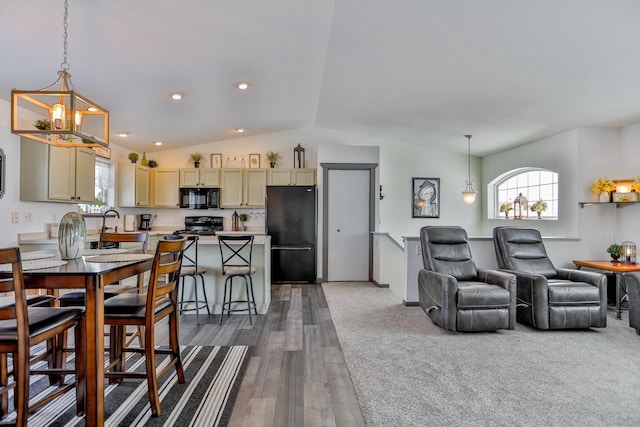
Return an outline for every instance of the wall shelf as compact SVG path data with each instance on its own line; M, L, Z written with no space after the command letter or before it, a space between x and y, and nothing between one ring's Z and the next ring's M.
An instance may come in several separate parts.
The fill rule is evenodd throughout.
M631 201L633 202L579 202L580 209L581 208L588 207L594 205L615 205L617 209L618 208L623 207L627 205L632 205L640 203L640 200L639 202L635 202Z

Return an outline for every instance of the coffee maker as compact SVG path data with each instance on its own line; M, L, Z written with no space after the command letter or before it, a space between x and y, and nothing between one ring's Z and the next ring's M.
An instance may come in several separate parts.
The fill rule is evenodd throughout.
M152 215L150 214L143 214L141 215L140 216L140 224L139 229L142 230L151 230L151 225Z

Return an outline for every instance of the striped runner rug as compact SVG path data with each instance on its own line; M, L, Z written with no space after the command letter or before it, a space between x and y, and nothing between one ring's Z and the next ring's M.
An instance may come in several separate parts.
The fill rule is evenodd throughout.
M227 426L235 400L250 357L250 346L184 346L181 351L186 380L186 384L178 384L174 368L160 379L159 388L162 416L152 418L150 408L146 381L137 379L125 379L121 384L105 385L105 426ZM29 416L28 424L30 427L49 426L85 426L84 418L75 416L75 392L69 392ZM128 371L145 371L144 356L135 354L128 356L126 364ZM37 377L30 387L32 399L39 393L48 391L48 379L44 377ZM156 361L159 370L169 361L166 355L160 355ZM8 418L1 421L10 421L15 418L15 414L9 414Z

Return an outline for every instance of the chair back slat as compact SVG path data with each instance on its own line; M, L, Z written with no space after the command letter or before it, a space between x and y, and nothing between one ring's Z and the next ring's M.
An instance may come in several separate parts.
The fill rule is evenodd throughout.
M145 232L145 233L100 233L100 239L98 244L98 248L102 249L105 242L116 243L138 242L142 243L141 248L142 251L146 251L148 243L149 238L149 234Z
M29 328L27 307L26 294L24 289L23 272L19 248L12 248L0 249L0 264L11 264L11 279L1 280L3 292L14 292L14 304L0 308L0 320L11 320L15 319L17 326L17 334L18 348L27 350L27 338L29 335Z

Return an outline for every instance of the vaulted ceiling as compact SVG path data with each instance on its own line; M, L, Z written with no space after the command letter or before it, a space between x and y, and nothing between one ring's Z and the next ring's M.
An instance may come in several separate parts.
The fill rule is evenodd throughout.
M160 150L300 128L317 127L341 130L412 144L436 144L454 151L466 152L466 133L474 134L472 153L479 156L575 127L618 126L640 121L640 2L635 0L339 0L310 1L290 0L180 0L69 0L68 60L76 89L111 112L111 140L132 149L154 151L151 141L164 141ZM9 101L11 89L39 89L55 81L63 57L63 0L7 0L0 2L0 97ZM250 82L250 89L241 92L233 85L240 81ZM172 91L185 94L180 102L169 99ZM131 132L125 140L116 134ZM244 135L233 131L245 127Z

